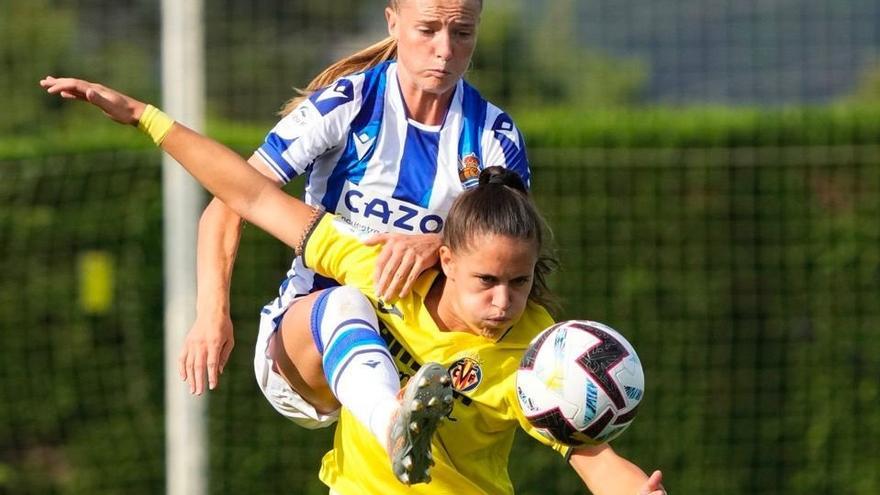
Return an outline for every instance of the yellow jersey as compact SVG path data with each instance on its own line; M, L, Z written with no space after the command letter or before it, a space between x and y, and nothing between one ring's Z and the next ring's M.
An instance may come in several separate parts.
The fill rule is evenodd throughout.
M452 379L455 400L449 420L441 422L433 438L432 450L436 465L431 471L432 483L404 486L393 476L387 453L367 428L343 407L335 433L333 449L323 457L319 478L340 495L409 493L422 494L513 494L513 487L508 474L508 460L517 426L521 427L532 436L563 454L567 454L567 448L543 437L526 421L518 406L515 388L515 373L525 349L536 334L553 323L552 316L541 306L530 302L519 322L496 340L464 332L440 330L423 302L439 273L436 269L426 271L418 280L410 294L390 304L382 303L373 293L372 274L380 247L364 247L357 232L342 218L325 214L308 236L303 257L307 266L316 272L360 289L374 303L380 323L380 331L394 357L403 382L417 370L421 363L432 361L446 366Z

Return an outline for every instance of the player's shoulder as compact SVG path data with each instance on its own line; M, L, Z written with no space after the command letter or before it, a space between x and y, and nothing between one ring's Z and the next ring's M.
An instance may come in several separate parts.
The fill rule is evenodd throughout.
M327 86L312 93L307 99L308 103L316 109L320 115L324 117L337 112L338 108L354 105L358 102L365 89L370 90L384 85L378 83L384 80L392 61L387 61L364 70L340 77Z

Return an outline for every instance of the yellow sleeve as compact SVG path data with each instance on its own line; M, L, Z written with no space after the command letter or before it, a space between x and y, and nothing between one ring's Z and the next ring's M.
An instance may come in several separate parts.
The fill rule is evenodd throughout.
M371 290L373 270L381 246L364 246L362 239L371 234L362 232L354 228L341 217L325 213L307 236L302 258L305 265L320 275L331 278L342 284L354 286L364 290Z

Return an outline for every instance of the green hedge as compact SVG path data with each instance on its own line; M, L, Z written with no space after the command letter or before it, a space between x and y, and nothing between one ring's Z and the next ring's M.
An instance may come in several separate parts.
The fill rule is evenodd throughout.
M823 146L869 144L880 143L880 106L837 105L824 107L767 109L708 107L686 108L654 108L622 110L573 111L569 109L553 109L547 110L519 109L511 112L526 138L530 148L692 148L778 146ZM145 149L151 146L149 141L128 129L101 119L94 113L81 112L54 128L46 127L37 135L0 137L0 159L9 159L42 156L49 154L105 151L123 148ZM273 122L245 124L209 119L208 134L235 148L246 150L253 149L260 144Z

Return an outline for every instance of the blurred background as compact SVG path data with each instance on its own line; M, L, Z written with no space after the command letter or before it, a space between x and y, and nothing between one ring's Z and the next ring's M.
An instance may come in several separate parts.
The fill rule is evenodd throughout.
M880 54L880 4L875 0L487 0L470 79L487 98L509 111L525 135L532 165L534 194L554 229L563 268L552 282L567 306L562 317L598 319L624 332L637 348L646 370L647 392L637 420L613 445L644 468L662 467L670 494L875 494L880 492L880 407ZM146 138L99 118L92 109L45 96L36 83L45 74L73 75L100 81L147 100L160 101L160 2L143 0L0 0L0 322L0 494L161 493L165 488L161 157ZM207 132L248 156L260 144L283 102L332 61L385 36L382 0L213 0L205 2ZM256 387L251 364L259 308L273 297L292 253L254 228L248 228L240 250L231 292L237 344L218 389L207 396L210 494L327 492L317 479L320 458L330 445L330 432L298 429L273 412ZM583 493L579 480L558 456L524 436L516 444L510 470L519 494Z

